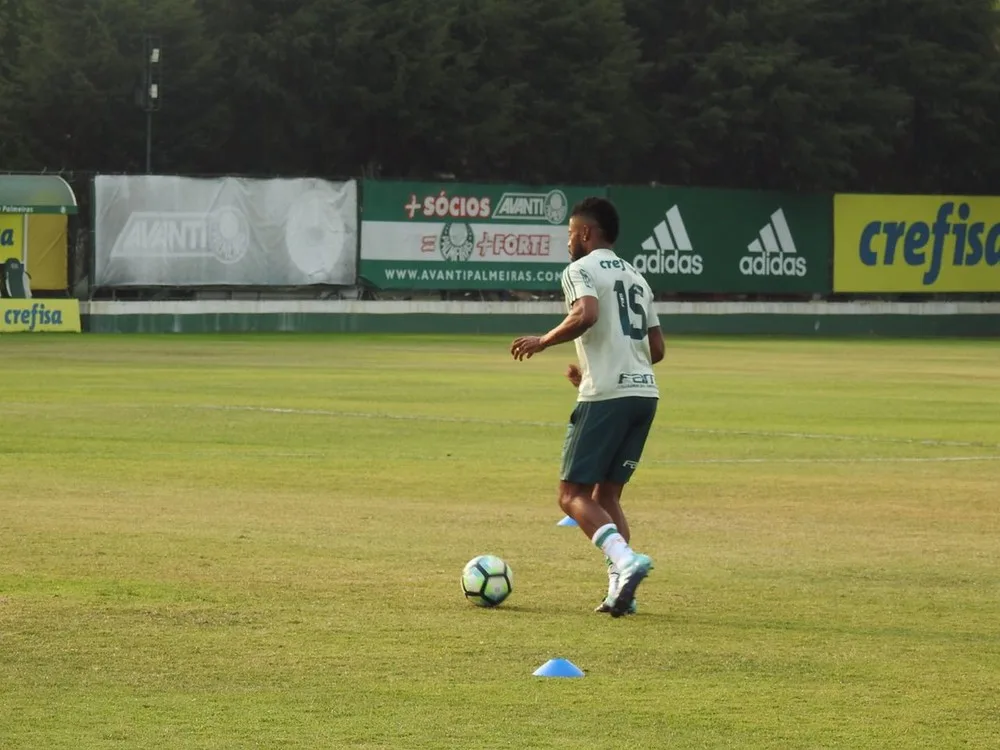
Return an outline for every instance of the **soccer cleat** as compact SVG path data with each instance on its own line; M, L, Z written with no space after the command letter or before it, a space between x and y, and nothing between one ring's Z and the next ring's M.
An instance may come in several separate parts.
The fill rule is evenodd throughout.
M611 559L605 556L605 562L607 567L609 580L608 593L604 600L594 609L595 613L610 613L613 598L619 587L620 579L619 574L612 563ZM629 607L627 614L635 614L637 610L637 606L634 598Z
M614 619L627 613L635 596L636 589L653 568L653 562L651 558L641 553L636 553L620 571L620 586L611 603L611 609L610 614Z
M597 613L610 613L612 610L612 605L609 597L607 598L593 610ZM637 604L634 598L630 603L628 608L624 614L636 614L637 610Z

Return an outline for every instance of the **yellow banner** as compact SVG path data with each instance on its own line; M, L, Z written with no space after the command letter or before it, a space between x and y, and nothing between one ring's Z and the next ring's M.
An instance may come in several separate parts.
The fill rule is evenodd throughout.
M0 333L17 332L81 332L79 301L75 299L0 299Z
M28 216L28 224L26 262L30 276L30 283L32 291L65 291L68 286L68 274L67 259L68 253L67 230L67 216L55 214L33 214Z
M836 195L834 199L834 292L1000 292L1000 197L909 196L889 195Z
M0 263L11 257L23 261L23 216L11 214L0 214Z

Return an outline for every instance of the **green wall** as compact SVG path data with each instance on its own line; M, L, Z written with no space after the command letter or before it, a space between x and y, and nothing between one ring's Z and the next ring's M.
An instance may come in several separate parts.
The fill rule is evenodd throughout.
M403 314L316 313L196 313L192 314L88 314L82 316L83 331L106 333L157 333L296 332L520 334L545 331L560 321L560 315L472 314L407 313ZM661 321L666 334L709 334L921 337L1000 337L1000 315L987 314L921 315L890 314L866 315L752 314L699 314L662 316Z

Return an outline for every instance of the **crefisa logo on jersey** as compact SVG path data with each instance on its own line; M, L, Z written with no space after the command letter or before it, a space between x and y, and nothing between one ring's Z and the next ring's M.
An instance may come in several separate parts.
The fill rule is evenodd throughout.
M631 263L640 274L701 275L704 269L703 257L699 254L695 253L678 206L674 205L665 213L665 219L655 226L652 234L641 245L642 250L647 252L637 254Z

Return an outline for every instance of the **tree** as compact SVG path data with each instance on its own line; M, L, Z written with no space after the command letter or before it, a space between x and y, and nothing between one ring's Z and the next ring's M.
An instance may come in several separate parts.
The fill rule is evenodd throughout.
M143 171L145 151L145 122L135 98L144 65L142 35L146 31L158 33L165 49L164 68L168 71L164 91L174 100L158 117L165 130L158 140L166 145L168 155L160 164L175 164L173 153L197 147L197 129L189 126L188 115L197 108L196 93L206 75L210 49L199 27L200 16L194 0L93 0L85 4L72 0L35 0L29 23L24 27L13 83L18 92L20 115L18 126L36 165L50 169L87 169L107 171Z
M464 47L473 75L473 86L463 93L466 113L456 138L461 147L463 173L532 182L577 180L602 183L625 178L635 140L643 125L634 108L634 82L639 63L639 47L633 31L627 24L621 0L541 0L531 3L511 3L500 0L465 0L456 32Z
M688 0L630 0L630 20L644 32L643 48L650 65L639 94L649 109L648 117L660 125L651 151L657 156L643 160L647 180L733 187L781 187L808 190L847 188L859 177L858 165L889 153L894 122L906 108L901 92L877 86L875 81L813 43L820 38L842 39L833 29L852 20L840 4L823 0L806 0L794 3L766 0L734 4Z
M0 163L9 169L31 169L37 167L25 142L18 87L15 82L21 67L21 43L31 18L28 0L0 0L0 76Z
M162 107L153 120L155 172L402 177L539 182L647 182L808 190L991 191L1000 183L1000 144L993 136L1000 118L1000 24L996 0L802 0L438 0L13 0L0 0L0 155L6 168L141 171L144 167L146 121L134 98L143 69L142 34L154 33L162 40Z
M996 46L991 39L999 25L992 0L966 0L945 4L929 0L846 0L842 2L823 1L829 21L813 29L804 41L815 54L831 60L842 69L850 70L860 84L859 93L868 96L866 108L881 104L883 108L873 110L868 127L878 148L850 155L858 176L850 184L854 189L908 192L933 192L989 185L989 155L1000 151L987 135L995 126L995 104L1000 94Z

